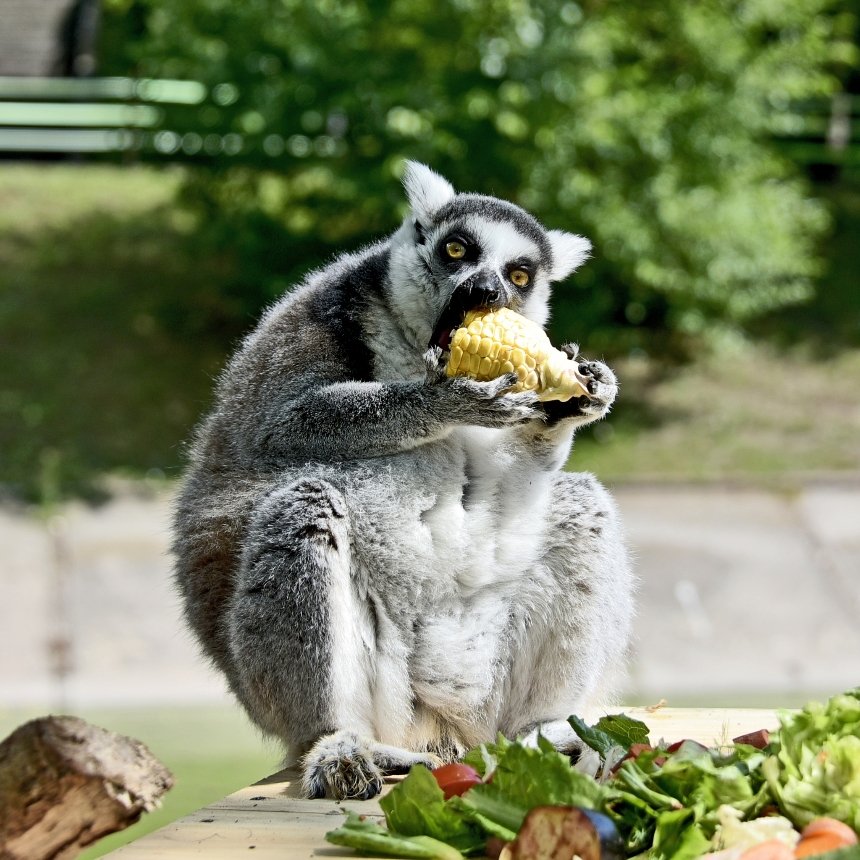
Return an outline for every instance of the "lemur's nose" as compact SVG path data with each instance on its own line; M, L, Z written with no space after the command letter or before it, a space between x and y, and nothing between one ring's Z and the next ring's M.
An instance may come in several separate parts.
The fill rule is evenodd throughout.
M490 272L481 272L469 284L471 294L475 306L480 305L493 308L503 306L508 298L496 273Z

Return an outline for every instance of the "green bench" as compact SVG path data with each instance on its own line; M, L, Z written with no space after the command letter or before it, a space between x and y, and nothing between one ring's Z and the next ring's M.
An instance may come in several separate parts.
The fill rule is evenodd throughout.
M0 77L0 153L34 154L39 153L76 154L99 153L119 153L149 149L169 151L174 145L172 138L162 138L172 133L159 130L167 106L196 106L207 98L206 88L198 82L160 79L136 79L120 77L88 78Z

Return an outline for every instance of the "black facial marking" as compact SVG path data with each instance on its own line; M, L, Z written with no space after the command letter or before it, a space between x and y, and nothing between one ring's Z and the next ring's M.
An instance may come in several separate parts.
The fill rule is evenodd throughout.
M506 268L508 278L517 290L523 293L528 292L533 285L535 265L529 260L522 259L508 264ZM528 277L527 283L522 286L514 283L512 276L515 271L523 271Z
M488 219L512 224L518 231L536 243L540 253L539 264L548 270L552 268L552 250L544 229L536 219L518 206L495 198L474 194L459 194L446 204L433 217L437 224L447 220L452 220L465 215L477 215Z
M437 245L437 255L446 266L453 268L465 263L475 263L480 259L481 249L477 242L464 230L455 230L443 237ZM465 253L463 257L453 258L446 252L447 244L454 242L464 245Z

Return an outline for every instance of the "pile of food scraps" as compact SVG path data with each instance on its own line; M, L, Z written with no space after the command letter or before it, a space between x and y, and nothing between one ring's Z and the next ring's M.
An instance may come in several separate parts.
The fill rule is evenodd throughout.
M380 801L387 827L351 812L342 826L326 835L329 842L369 854L448 860L477 856L514 860L617 860L630 857L646 860L790 860L813 856L828 860L860 860L860 692L860 687L794 712L779 713L779 730L741 736L726 746L710 748L691 740L651 743L647 725L622 714L604 717L591 727L575 716L569 719L587 751L574 764L542 737L535 748L502 737L469 752L461 763L430 771L418 765Z

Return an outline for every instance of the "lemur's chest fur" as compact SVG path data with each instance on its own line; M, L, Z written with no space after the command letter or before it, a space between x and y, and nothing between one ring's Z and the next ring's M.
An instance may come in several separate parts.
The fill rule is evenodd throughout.
M478 427L455 427L433 444L403 455L413 466L402 471L413 474L426 500L415 540L430 540L429 553L438 570L449 572L465 599L494 584L515 579L535 564L543 545L552 478L548 473L530 473L519 467L515 432ZM374 378L381 380L419 380L426 372L423 358L388 319L377 317L377 324L370 329L370 344L374 359Z

